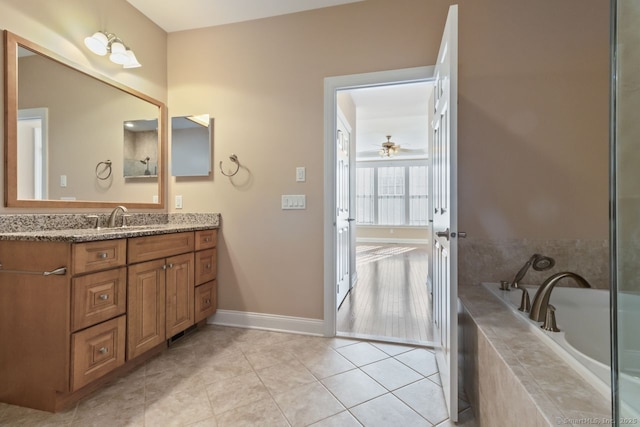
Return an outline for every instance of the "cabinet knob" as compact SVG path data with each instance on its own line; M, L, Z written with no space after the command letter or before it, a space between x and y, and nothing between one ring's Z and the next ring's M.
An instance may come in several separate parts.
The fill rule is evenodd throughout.
M207 263L206 266L207 269L210 269L211 268L211 264L209 263Z
M209 237L205 237L204 240L205 242L209 242L210 240L210 238Z
M169 263L168 266L168 268L173 268L173 263Z
M101 294L100 296L99 294L99 299L105 301L103 300L107 300L109 299L109 295L107 294Z
M108 353L108 349L107 347L103 347L99 349L99 353L101 354L105 354Z
M106 253L98 253L98 258L102 259L106 259L108 256L108 254Z

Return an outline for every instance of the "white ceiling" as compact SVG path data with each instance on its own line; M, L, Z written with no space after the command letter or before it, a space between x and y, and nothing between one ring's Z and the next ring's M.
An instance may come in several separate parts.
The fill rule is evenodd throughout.
M357 2L365 0L178 0L126 0L167 32L172 32L240 22L316 9Z
M423 82L419 83L404 84L354 89L348 91L352 98L356 107L356 143L357 157L377 159L381 144L387 140L385 135L392 135L391 141L403 148L397 158L408 157L423 157L427 155L428 128L427 124L428 102L433 87L432 83Z

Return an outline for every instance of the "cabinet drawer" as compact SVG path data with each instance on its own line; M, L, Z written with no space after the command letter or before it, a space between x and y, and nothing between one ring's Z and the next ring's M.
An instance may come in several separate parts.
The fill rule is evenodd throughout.
M217 304L217 281L213 280L195 288L195 321L196 323L212 315L216 312Z
M76 331L109 319L125 313L126 309L126 266L121 268L90 274L72 279L72 331Z
M217 243L217 230L213 229L211 230L202 230L194 232L196 236L195 251L216 247Z
M118 239L116 240L108 240L73 244L72 248L73 262L73 275L88 272L102 270L114 267L126 265L126 239Z
M196 286L212 280L216 278L217 270L217 265L216 261L217 257L217 249L210 249L207 250L196 252L195 275L195 284Z
M169 234L140 237L128 239L128 247L127 251L129 263L134 263L166 257L194 251L194 232L182 232Z
M126 316L121 316L72 335L72 358L71 365L72 369L71 384L74 391L124 364L125 360L125 344Z

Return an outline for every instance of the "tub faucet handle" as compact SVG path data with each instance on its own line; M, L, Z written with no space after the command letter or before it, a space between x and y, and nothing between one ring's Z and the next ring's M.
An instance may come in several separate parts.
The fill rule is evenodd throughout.
M524 287L519 287L522 291L522 296L520 306L517 310L525 312L530 312L531 306L530 298L528 292Z
M552 304L548 304L545 319L543 324L541 328L547 331L556 332L560 332L560 330L557 326L556 322L555 313L556 308Z

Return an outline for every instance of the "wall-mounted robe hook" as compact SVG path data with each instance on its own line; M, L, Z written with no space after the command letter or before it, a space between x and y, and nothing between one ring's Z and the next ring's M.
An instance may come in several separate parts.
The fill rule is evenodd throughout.
M234 176L238 173L240 166L240 164L238 158L235 154L231 154L233 155L229 156L230 161L236 164L236 168L234 172L229 171L229 174L225 173L222 166L223 162L221 161L220 160L219 166L221 173L225 176L230 177Z

